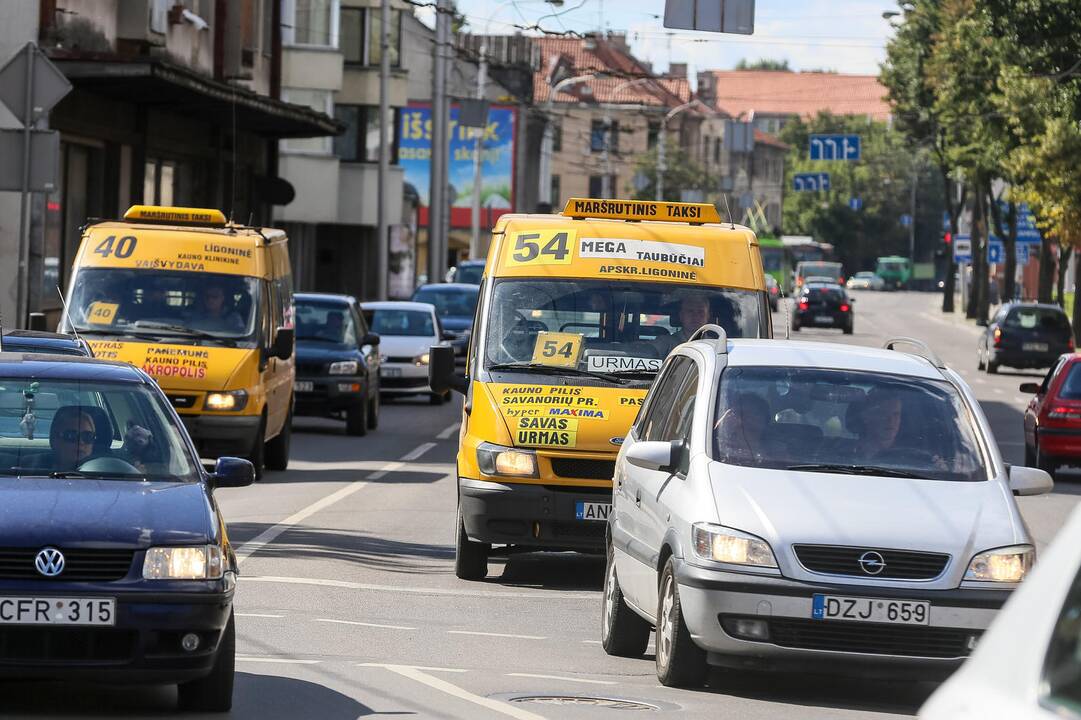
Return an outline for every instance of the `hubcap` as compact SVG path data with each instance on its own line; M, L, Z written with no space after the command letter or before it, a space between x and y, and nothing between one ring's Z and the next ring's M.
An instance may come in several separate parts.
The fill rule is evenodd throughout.
M658 634L656 652L658 661L661 667L667 668L670 661L674 632L674 581L670 575L666 580L663 590L661 610L658 627Z

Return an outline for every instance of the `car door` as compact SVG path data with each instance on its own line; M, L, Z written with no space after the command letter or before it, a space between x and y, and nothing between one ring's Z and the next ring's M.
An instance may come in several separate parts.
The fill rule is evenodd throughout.
M363 357L363 367L360 374L364 374L366 379L365 388L372 398L378 393L378 386L380 355L377 347L363 342L371 332L363 314L357 304L354 302L349 305L357 331L356 337L360 352Z
M612 522L612 538L620 584L630 600L636 607L651 614L655 611L655 604L646 604L647 599L655 596L655 569L651 562L651 552L647 543L648 525L641 506L645 488L651 484L650 471L622 461L614 479ZM629 443L660 439L674 412L674 403L690 366L694 364L690 358L675 354L666 361L634 427L629 436Z
M1023 419L1024 427L1024 440L1026 447L1035 450L1038 421L1042 407L1047 398L1052 381L1068 361L1070 356L1062 356L1046 374L1041 383L1037 394L1033 396L1027 408Z

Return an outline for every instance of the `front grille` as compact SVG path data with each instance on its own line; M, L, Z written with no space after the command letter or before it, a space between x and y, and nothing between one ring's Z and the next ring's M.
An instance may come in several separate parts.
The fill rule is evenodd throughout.
M978 632L963 629L917 626L887 625L794 619L770 619L769 624L770 642L783 647L815 650L919 657L952 658L968 656L969 638Z
M136 631L107 628L5 627L0 625L0 664L94 663L121 663L129 661L133 657L138 636Z
M611 480L614 474L615 462L610 460L597 460L578 458L551 458L552 472L559 477L583 479Z
M805 545L793 545L793 549L801 565L813 572L840 575L886 579L929 580L937 577L943 573L950 559L949 554L860 547ZM885 566L883 570L877 574L866 572L861 566L859 559L867 553L876 553L881 556Z
M40 548L0 548L0 579L32 579L46 581L72 582L76 581L89 582L106 582L120 580L127 575L131 567L134 554L134 550L116 550L86 549L70 550L60 549L64 557L64 569L60 574L54 577L43 576L36 570L35 559Z
M389 356L386 358L386 362L391 363L410 364L408 365L414 364L414 357L394 356Z
M197 395L169 395L168 398L175 408L183 409L192 408L197 402Z
M298 362L296 366L296 373L297 377L319 376L327 374L327 363Z

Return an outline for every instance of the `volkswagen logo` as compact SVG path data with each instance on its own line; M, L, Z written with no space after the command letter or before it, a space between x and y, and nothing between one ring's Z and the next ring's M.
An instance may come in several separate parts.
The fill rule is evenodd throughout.
M35 564L37 571L42 575L48 577L54 577L59 575L64 570L65 564L65 560L63 554L58 550L54 548L44 548L36 555Z
M866 551L857 559L861 569L868 575L877 575L881 573L885 570L886 566L885 560L881 554L875 551Z

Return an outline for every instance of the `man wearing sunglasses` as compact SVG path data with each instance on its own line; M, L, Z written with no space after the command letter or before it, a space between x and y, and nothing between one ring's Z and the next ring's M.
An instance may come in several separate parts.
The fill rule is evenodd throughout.
M51 424L49 439L53 454L53 471L63 471L74 470L94 453L94 446L97 435L94 419L91 414L79 406L65 406L58 409Z

